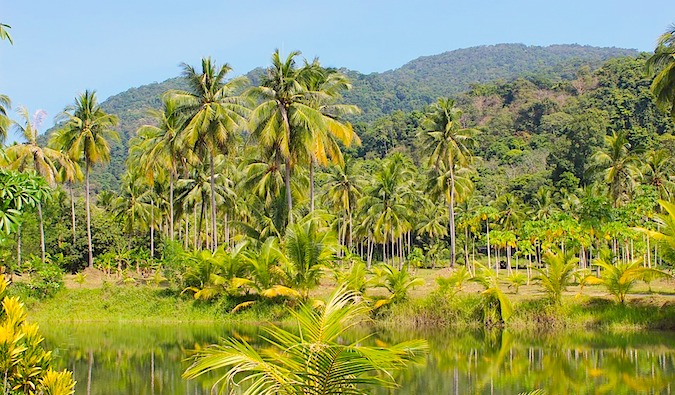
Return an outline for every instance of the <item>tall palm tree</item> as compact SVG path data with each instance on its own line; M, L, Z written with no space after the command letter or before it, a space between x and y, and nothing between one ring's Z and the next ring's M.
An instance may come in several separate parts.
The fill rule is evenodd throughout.
M200 72L189 65L183 64L183 75L187 80L190 90L171 92L177 103L177 111L187 118L181 138L182 145L193 151L201 158L208 156L210 165L211 207L212 247L214 252L218 245L216 215L215 168L214 157L219 152L229 154L234 148L237 137L237 132L243 124L249 112L246 99L235 94L248 82L245 76L226 81L227 74L232 70L228 63L219 67L207 57L202 59Z
M185 149L186 147L181 144L181 136L183 121L176 102L171 95L165 95L162 99L163 106L161 110L149 110L149 114L155 121L157 125L142 125L137 132L139 136L145 136L142 155L146 157L142 162L156 164L169 171L169 239L174 240L174 185L182 161L193 162L197 159L192 156L193 152Z
M6 40L10 42L10 44L14 44L11 36L8 31L8 29L12 27L6 24L0 23L0 40Z
M675 186L670 176L675 169L675 160L669 150L665 149L648 151L643 162L642 177L642 182L652 186L658 191L660 200L669 200L675 190Z
M0 145L3 144L7 136L7 132L12 124L11 120L7 114L8 110L11 109L11 101L9 97L5 95L0 94Z
M326 182L326 199L332 207L345 213L348 218L344 227L342 234L348 237L347 247L351 250L352 246L353 222L353 214L359 200L362 195L364 181L355 170L354 161L349 158L342 163L328 168L328 178Z
M343 139L347 142L353 140L353 132L350 125L338 122L334 117L347 108L334 105L329 98L336 97L331 88L316 92L311 90L313 83L318 87L327 84L316 79L316 69L310 65L298 68L295 59L301 52L295 51L290 53L286 59L282 60L278 49L272 54L272 65L268 68L260 86L250 92L259 99L259 104L253 111L250 118L250 129L260 145L266 160L273 160L278 169L284 161L284 178L288 215L288 221L292 221L293 200L291 190L291 176L293 167L299 162L305 163L310 162L312 154L319 153L325 156L326 148L332 146L332 142L327 145L331 138Z
M674 120L675 118L675 23L659 38L658 43L653 55L647 60L646 67L649 74L656 74L651 85L651 90L656 100L657 105L667 111Z
M394 245L402 233L412 228L409 220L411 209L408 197L412 192L409 186L412 176L412 162L401 154L395 154L384 162L374 176L374 181L367 190L365 195L360 204L367 211L363 221L371 225L374 238L383 245L383 256L387 258L387 245L390 245L390 257L394 258L395 254Z
M92 166L99 163L108 162L110 158L110 140L119 140L118 133L112 129L119 123L116 116L108 114L98 104L95 92L87 90L77 97L74 104L66 108L64 112L60 115L60 119L64 119L63 131L55 136L57 145L66 148L68 153L77 160L81 160L85 166L85 204L87 216L88 260L89 267L93 269L93 255L91 229L90 188L89 172Z
M39 132L38 129L44 119L46 113L42 110L38 110L31 116L25 107L20 107L18 112L23 121L20 123L15 123L16 130L21 133L26 142L21 144L15 144L8 148L6 152L9 163L9 167L20 171L33 170L45 180L51 188L55 187L58 174L57 166L60 165L61 168L72 168L72 164L63 153L48 147L41 147L37 141ZM42 202L38 200L37 204L40 233L41 258L44 264L46 260L45 249L44 229L42 211Z
M594 153L591 159L593 164L593 169L601 171L603 176L603 180L608 184L610 193L615 207L619 207L621 198L629 194L639 173L638 164L638 157L630 150L631 146L628 140L626 131L613 132L611 136L605 136L605 141L606 149L600 149Z
M61 136L65 131L65 129L58 129L52 133L48 145L52 149L59 151L61 154L61 160L65 162L65 166L59 166L58 171L57 182L68 184L71 206L71 224L73 239L73 246L76 242L76 225L75 200L73 188L75 183L83 180L84 176L81 167L75 158L68 152L68 148L60 144L65 140Z
M335 103L341 96L342 91L351 89L351 84L345 75L335 69L326 69L320 66L317 58L310 64L306 64L309 76L305 83L307 91L308 103L321 112L324 116L325 127L311 130L312 138L312 144L310 148L309 172L310 192L310 212L314 212L314 171L316 165L326 166L330 162L340 165L344 162L339 142L348 148L353 142L361 143L349 122L344 123L339 120L341 116L361 112L357 106Z
M471 149L475 143L473 138L477 131L469 128L463 128L461 124L462 112L455 105L454 100L446 98L439 98L437 102L432 106L425 116L419 136L429 156L429 164L438 169L442 162L449 173L448 181L445 187L450 191L447 195L447 203L449 207L449 221L451 245L451 267L455 265L456 253L455 210L456 183L455 176L456 168L470 164L472 160Z
M7 133L8 128L11 126L11 120L7 116L7 112L10 107L11 109L11 102L8 96L0 94L0 144L4 143ZM8 40L13 45L13 41L7 29L11 26L1 23L0 24L0 40Z

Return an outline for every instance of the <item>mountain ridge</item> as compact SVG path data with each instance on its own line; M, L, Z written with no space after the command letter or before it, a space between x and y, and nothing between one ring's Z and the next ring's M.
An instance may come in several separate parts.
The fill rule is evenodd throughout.
M340 69L351 78L353 89L344 94L344 102L357 105L362 109L362 114L349 120L353 122L370 122L397 111L410 111L422 108L442 96L454 96L469 89L473 85L499 80L512 80L523 77L543 78L553 82L574 79L581 67L597 68L610 58L639 55L637 50L612 47L597 47L574 44L559 44L547 46L530 46L523 44L494 44L453 50L434 55L424 55L410 61L395 69L365 74L344 68ZM96 189L117 189L127 153L128 142L139 126L153 122L147 115L147 108L160 108L162 94L168 90L187 88L183 78L179 76L162 81L134 87L109 97L100 104L104 110L119 117L121 142L113 145L109 170L98 168L94 175ZM245 74L254 86L258 83L264 68L258 67Z

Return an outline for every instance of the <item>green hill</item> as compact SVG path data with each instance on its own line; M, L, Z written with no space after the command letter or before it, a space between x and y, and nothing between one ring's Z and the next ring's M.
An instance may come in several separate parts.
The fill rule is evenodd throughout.
M345 102L358 105L364 112L352 121L371 123L381 117L399 110L408 111L419 109L435 100L438 96L454 96L476 85L492 81L510 81L520 77L543 79L552 82L575 79L579 69L584 66L594 70L611 58L638 55L635 50L574 45L557 45L545 47L527 46L520 44L501 44L456 50L437 55L420 57L395 70L365 75L356 71L342 70L352 79L353 89L345 95ZM185 89L185 82L180 76L160 83L154 83L131 89L110 97L101 104L106 111L119 116L121 142L114 145L110 164L103 168L96 169L92 177L94 190L117 189L127 153L128 141L140 125L150 122L146 115L146 108L158 108L161 103L161 94L171 89ZM257 83L264 69L258 68L246 74L253 84Z

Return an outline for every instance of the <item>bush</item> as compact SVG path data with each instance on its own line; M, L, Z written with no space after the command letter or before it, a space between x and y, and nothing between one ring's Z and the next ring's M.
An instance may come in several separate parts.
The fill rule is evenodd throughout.
M48 261L44 265L39 258L31 261L30 279L26 284L28 291L28 296L40 299L52 297L64 286L62 269Z

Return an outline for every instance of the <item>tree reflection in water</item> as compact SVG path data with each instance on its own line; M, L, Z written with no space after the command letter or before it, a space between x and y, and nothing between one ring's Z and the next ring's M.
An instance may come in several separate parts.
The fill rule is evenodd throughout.
M566 332L534 336L530 334L495 331L468 333L456 333L440 330L433 332L378 332L369 339L376 344L386 345L416 338L428 338L430 349L427 364L400 373L398 379L402 386L394 394L515 394L542 387L550 394L610 394L671 393L675 377L675 336L668 332L613 334L597 332ZM197 381L187 382L180 377L187 366L185 360L192 351L216 342L224 336L238 336L250 342L257 337L259 327L254 325L232 327L184 324L159 326L82 324L71 325L40 323L45 339L46 346L54 350L57 367L72 369L77 380L76 393L89 395L108 394L182 394L207 395L218 376L211 375Z

